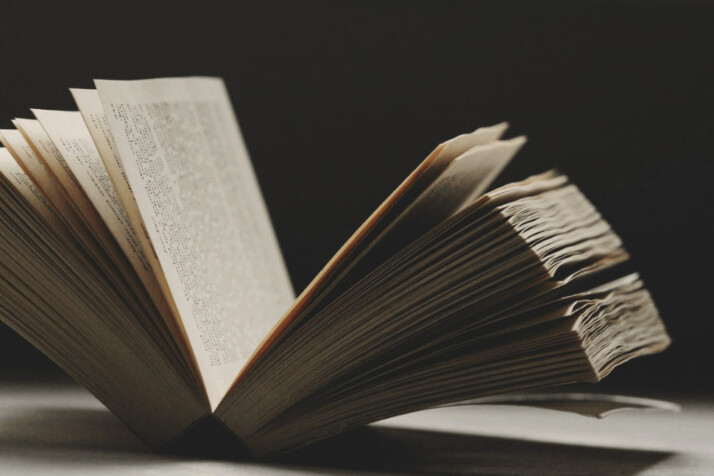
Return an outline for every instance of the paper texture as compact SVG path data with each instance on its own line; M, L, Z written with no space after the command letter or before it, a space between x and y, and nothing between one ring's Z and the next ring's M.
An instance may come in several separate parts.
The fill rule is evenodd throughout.
M141 81L95 81L128 180L182 320L204 379L211 404L215 407L246 361L293 300L293 292L267 212L222 80L211 78L173 78Z
M200 375L193 353L189 348L187 335L179 318L175 304L171 298L171 293L145 227L122 165L111 130L97 91L88 89L70 89L109 176L137 241L142 251L142 259L147 261L150 269L142 268L139 273L141 279L172 333L187 361L192 367L196 375Z
M80 113L76 111L52 111L35 109L34 113L63 158L89 200L100 216L136 271L141 275L150 272L150 268L133 229L123 208L105 167Z
M30 179L13 157L7 148L0 148L0 173L7 178L10 182L22 195L30 204L53 228L57 229L62 227L61 221L55 211L34 183Z
M122 204L132 225L135 230L142 230L141 234L137 233L140 238L146 236L145 230L142 229L142 224L134 221L139 219L137 206L125 173L105 114L97 90L79 89L70 89L96 147L100 157L106 168L118 197ZM146 245L143 249L146 254L152 253L147 237Z

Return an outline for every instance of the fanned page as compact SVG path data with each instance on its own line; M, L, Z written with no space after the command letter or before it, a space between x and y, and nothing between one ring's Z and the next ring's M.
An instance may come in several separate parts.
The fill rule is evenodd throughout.
M505 167L526 140L523 136L506 141L497 141L508 128L508 123L504 122L492 126L479 128L470 133L460 135L438 145L365 221L342 246L306 288L301 293L249 361L244 371L251 367L282 339L288 337L290 328L297 325L321 302L329 301L329 297L340 293L335 291L347 275L361 276L360 272L353 272L355 267L361 265L366 269L395 252L408 242L458 209L463 203L486 190L495 178ZM350 286L342 285L342 291Z
M55 211L43 195L6 148L0 148L0 174L6 177L43 219L47 221L54 229L58 229L62 227L61 221Z
M152 279L149 265L137 238L137 234L131 225L97 149L80 113L76 111L56 111L34 109L34 113L63 158L68 171L76 180L80 187L72 187L70 182L66 187L76 195L80 195L84 192L90 203L85 204L87 209L95 208L99 215L146 286L150 286ZM18 121L20 128L22 123Z
M39 173L33 178L23 170L31 164L29 148L21 145L17 134L9 134L17 147L12 151L0 147L0 249L4 258L0 262L0 318L86 387L133 429L152 447L162 447L207 413L205 395L184 365L175 343L157 323L158 317L143 295L135 294L117 268L95 261L96 244L75 233L54 206L59 195L45 195L51 189ZM44 189L35 183L43 183Z
M148 290L156 299L157 304L188 362L196 374L200 374L192 352L188 349L188 341L185 331L178 317L178 312L172 299L171 294L141 217L123 168L101 101L96 90L84 89L70 89L107 172L117 196L121 203L127 219L135 232L135 237L139 244L150 269L146 274L146 281L142 278Z
M268 214L223 82L218 78L195 77L131 81L99 80L95 82L127 179L196 358L212 407L216 406L249 358L294 299L292 288Z

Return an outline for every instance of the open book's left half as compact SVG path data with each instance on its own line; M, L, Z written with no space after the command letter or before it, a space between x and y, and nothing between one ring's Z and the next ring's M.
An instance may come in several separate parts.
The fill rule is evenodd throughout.
M0 132L0 318L82 383L152 447L164 447L202 419L221 422L256 456L287 451L366 423L402 413L511 391L579 381L598 381L625 360L665 349L670 341L653 302L638 275L625 267L628 256L619 238L579 190L565 176L550 171L488 192L491 182L524 144L525 138L502 139L506 123L478 129L440 144L358 229L296 300L280 249L223 82L216 78L195 77L128 81L96 80L96 89L72 89L78 111L32 110L35 119L14 119L14 127Z
M294 299L290 281L223 82L215 78L177 78L131 82L97 81L97 90L72 90L79 111L32 110L36 119L15 119L16 130L2 130L2 190L3 314L7 321L100 398L154 447L162 445L215 408L245 363Z

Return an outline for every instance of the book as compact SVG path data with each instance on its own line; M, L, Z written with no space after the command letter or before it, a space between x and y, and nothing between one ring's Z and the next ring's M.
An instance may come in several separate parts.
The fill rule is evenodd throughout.
M95 89L71 89L78 111L31 110L35 119L14 119L15 129L1 130L0 169L0 318L87 388L151 447L164 448L197 428L223 427L254 455L264 456L291 450L365 424L399 414L511 392L574 382L597 382L630 358L664 350L670 341L651 296L630 266L620 238L567 176L551 170L492 190L490 185L526 141L524 137L502 139L508 124L479 128L438 145L355 232L306 288L296 297L225 86L219 78L191 77L124 81L95 80Z

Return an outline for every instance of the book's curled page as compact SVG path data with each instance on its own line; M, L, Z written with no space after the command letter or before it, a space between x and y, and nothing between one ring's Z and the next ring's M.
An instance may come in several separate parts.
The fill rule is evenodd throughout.
M67 176L73 178L79 186L72 192L76 197L84 192L90 203L85 205L88 210L96 210L125 255L145 283L151 283L150 269L146 258L137 238L137 234L131 225L90 134L80 113L76 111L61 111L34 109L33 112L41 125L57 148L65 162Z
M131 81L99 80L95 82L129 184L199 366L212 407L218 403L250 356L293 300L294 295L278 244L223 83L219 78L194 77Z
M194 367L193 358L182 337L175 315L149 264L149 256L118 195L111 176L112 170L105 166L93 139L80 113L76 111L58 111L34 109L38 120L18 119L12 121L21 132L13 131L22 141L24 136L29 144L19 158L28 165L28 172L69 223L72 229L86 242L96 238L111 260L110 266L118 265L124 275L130 276L130 282L138 293L146 292L169 329L182 354L182 359ZM133 272L138 276L139 282L133 279ZM194 368L193 372L198 380L198 371Z
M36 211L40 215L55 229L60 229L63 225L57 213L48 202L46 198L28 176L7 148L0 148L0 174L10 181L13 185Z
M18 141L21 136L25 145L16 150L16 158L31 178L48 198L63 219L67 221L72 230L79 235L93 233L88 227L87 217L81 214L80 207L75 201L78 197L73 195L79 190L79 184L60 153L37 119L13 119L13 124L17 129L14 134L6 137L11 140L13 136Z
M195 358L188 344L188 340L166 280L140 214L121 162L100 98L96 90L82 89L71 89L72 95L83 118L87 130L94 142L98 155L103 163L116 195L122 206L123 211L122 218L129 222L125 233L131 235L132 243L137 243L141 253L141 264L147 263L138 271L147 289L152 296L174 337L179 344L187 361L197 376L201 376Z
M62 220L56 209L50 202L47 196L53 196L44 190L52 188L53 183L46 174L42 174L43 170L32 151L19 132L15 130L0 130L0 141L4 146L0 160L2 160L2 172L13 184L52 227L57 230L63 227ZM28 171L34 167L36 173L32 174ZM33 180L33 177L41 176L41 180Z
M547 393L536 393L493 395L450 404L442 406L491 405L511 405L532 407L579 414L584 416L602 418L624 411L645 411L678 412L682 409L679 405L666 401L647 398L608 394L573 392L551 392Z

